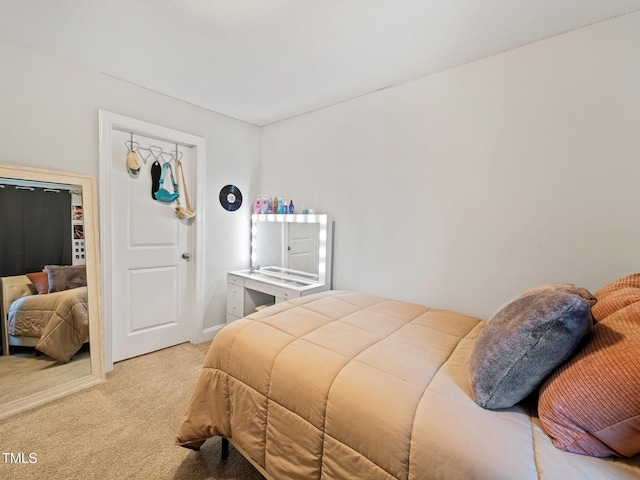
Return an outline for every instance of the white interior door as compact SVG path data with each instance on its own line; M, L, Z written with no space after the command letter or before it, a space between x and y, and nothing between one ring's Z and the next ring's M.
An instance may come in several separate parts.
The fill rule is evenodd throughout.
M152 184L151 167L154 159L151 155L146 162L141 158L141 171L135 178L127 171L125 162L127 151L125 142L131 138L128 133L112 131L112 161L111 202L112 224L111 234L112 254L112 273L111 277L112 303L113 361L115 362L185 342L190 340L189 305L187 291L189 260L182 257L189 255L189 220L179 220L175 214L175 203L167 204L153 199L151 194ZM159 146L166 152L175 151L175 145L137 135L133 138L144 147ZM192 148L179 147L187 181L193 160ZM167 178L164 185L172 192L171 181Z

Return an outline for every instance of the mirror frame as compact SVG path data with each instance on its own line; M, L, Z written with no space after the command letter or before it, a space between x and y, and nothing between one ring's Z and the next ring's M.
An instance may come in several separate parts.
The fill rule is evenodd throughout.
M82 187L84 226L85 254L88 294L89 330L91 374L77 379L2 405L0 405L0 419L4 418L66 396L105 381L103 337L100 269L98 231L97 199L94 177L78 174L14 165L0 164L0 177L21 180L77 185Z

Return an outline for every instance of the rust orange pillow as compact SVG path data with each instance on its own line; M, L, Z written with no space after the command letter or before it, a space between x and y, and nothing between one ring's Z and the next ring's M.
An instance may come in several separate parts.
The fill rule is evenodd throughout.
M35 287L39 295L40 294L44 294L48 293L49 288L48 277L47 273L44 271L39 272L31 273L26 274L27 277Z
M634 274L616 281L595 293L597 302L592 309L592 315L597 320L587 344L574 356L551 375L540 389L538 412L545 431L550 435L555 446L570 452L599 457L610 456L632 457L640 452L640 274Z
M596 293L596 298L606 300L595 304L592 308L592 313L594 321L599 321L633 303L640 301L640 273L636 273L622 278L604 287Z

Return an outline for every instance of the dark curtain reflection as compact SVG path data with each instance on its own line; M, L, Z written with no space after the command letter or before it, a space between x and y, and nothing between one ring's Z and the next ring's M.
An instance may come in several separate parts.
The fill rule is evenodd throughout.
M70 265L72 261L71 203L71 194L63 189L57 193L40 188L28 189L18 189L11 185L5 185L0 191L0 276L9 276L41 271L46 264Z

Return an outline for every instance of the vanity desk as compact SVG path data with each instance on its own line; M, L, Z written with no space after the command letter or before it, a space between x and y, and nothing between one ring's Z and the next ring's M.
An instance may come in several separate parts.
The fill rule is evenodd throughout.
M326 215L310 214L253 214L251 233L251 268L242 270L227 273L227 323L237 320L256 311L256 308L331 289L331 241L332 227Z

